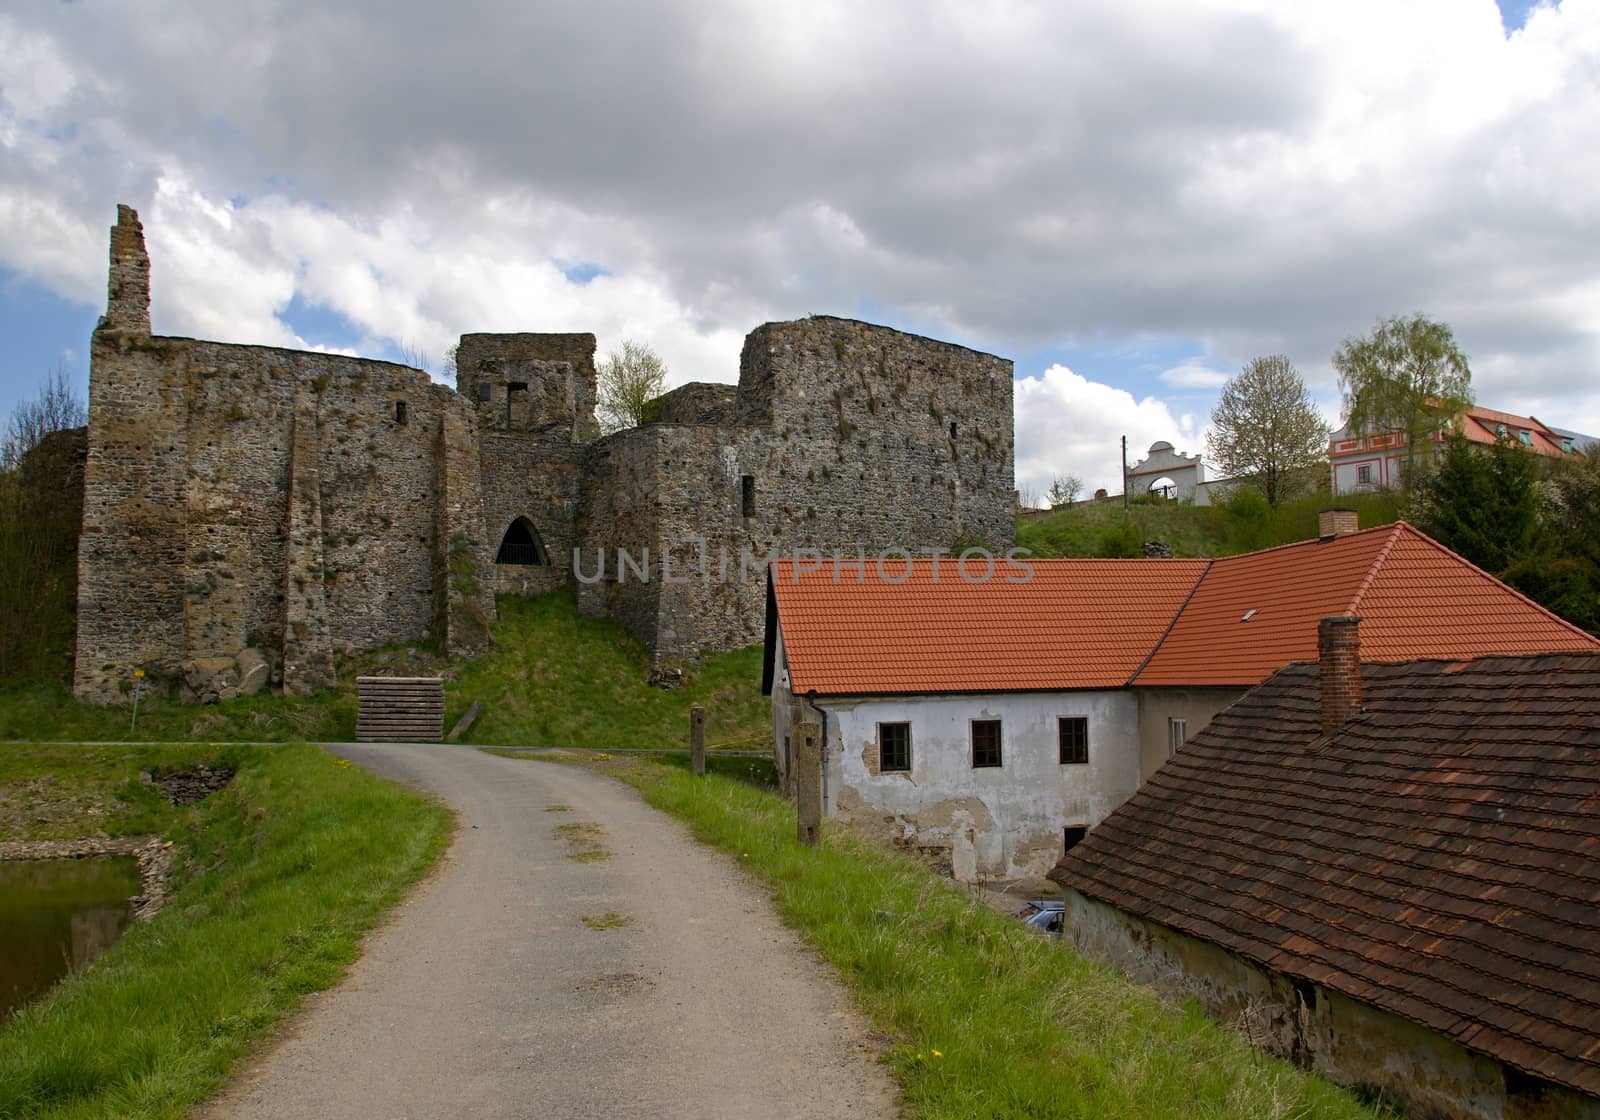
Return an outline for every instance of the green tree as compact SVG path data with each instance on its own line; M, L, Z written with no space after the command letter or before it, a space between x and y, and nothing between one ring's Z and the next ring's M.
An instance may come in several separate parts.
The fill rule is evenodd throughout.
M83 434L66 431L84 425L87 410L64 372L59 369L44 382L36 396L17 405L0 434L0 620L0 679L56 679L70 675L76 580L76 551L82 507Z
M1223 475L1245 477L1264 494L1271 506L1305 486L1327 454L1329 429L1312 402L1302 380L1287 356L1256 357L1226 385L1211 416L1211 430L1207 437L1208 452Z
M1600 635L1600 454L1592 453L1580 463L1559 465L1549 484L1554 491L1554 508L1533 550L1509 568L1504 577L1507 582L1551 610L1592 633Z
M1448 325L1418 315L1381 320L1369 336L1346 339L1333 356L1343 393L1349 429L1363 433L1404 432L1407 438L1407 468L1409 473L1419 446L1431 447L1432 433L1472 404L1470 367L1466 355L1461 352Z
M1064 476L1054 476L1048 495L1048 500L1052 508L1060 506L1070 505L1076 502L1083 489L1083 483L1081 479L1071 474Z
M620 351L610 352L597 371L597 412L603 432L608 433L640 425L649 418L651 404L666 388L667 366L649 345L625 340Z
M1485 570L1500 575L1533 553L1537 540L1537 467L1533 455L1503 439L1486 451L1475 448L1463 435L1453 434L1437 467L1420 486L1422 527L1438 541Z
M0 470L11 470L20 467L23 457L49 433L80 427L87 423L87 408L71 382L65 369L58 366L54 372L46 377L35 396L18 404L8 419L0 439Z

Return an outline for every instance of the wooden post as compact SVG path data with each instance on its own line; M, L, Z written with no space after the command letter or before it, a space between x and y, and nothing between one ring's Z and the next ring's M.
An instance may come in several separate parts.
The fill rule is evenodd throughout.
M799 724L795 755L794 789L797 812L797 838L801 844L816 847L820 840L822 807L821 798L821 755L818 725L812 721Z
M691 769L694 776L705 776L705 711L700 705L693 705L690 710Z

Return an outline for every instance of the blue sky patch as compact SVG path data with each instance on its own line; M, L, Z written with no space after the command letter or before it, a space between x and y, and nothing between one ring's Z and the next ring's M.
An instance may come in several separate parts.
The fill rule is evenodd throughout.
M0 362L0 421L9 416L19 403L34 396L46 378L59 366L67 370L85 400L87 396L90 336L101 314L100 307L66 301L41 285L10 270L0 269L0 335L7 339L4 358Z

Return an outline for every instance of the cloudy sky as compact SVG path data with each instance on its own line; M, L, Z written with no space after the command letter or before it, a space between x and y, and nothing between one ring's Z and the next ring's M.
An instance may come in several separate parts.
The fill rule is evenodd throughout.
M1596 434L1600 422L1600 0L1543 5L1491 0L949 0L713 0L410 4L396 1L17 0L0 19L0 413L60 364L86 385L86 341L105 298L106 232L120 200L141 211L153 260L153 320L158 333L437 360L460 332L480 330L593 330L603 350L635 337L666 357L674 380L735 380L741 339L757 323L821 312L863 318L989 350L1015 360L1019 485L1041 491L1056 473L1115 488L1119 436L1138 452L1159 438L1198 451L1219 386L1254 355L1289 354L1331 420L1339 419L1331 351L1384 316L1420 311L1450 323L1471 360L1479 401Z

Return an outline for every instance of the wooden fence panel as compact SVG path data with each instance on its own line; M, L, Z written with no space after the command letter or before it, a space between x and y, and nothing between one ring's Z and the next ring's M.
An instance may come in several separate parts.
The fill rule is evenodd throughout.
M443 736L444 700L442 679L435 677L359 677L357 681L359 705L356 737L358 741L442 742Z

